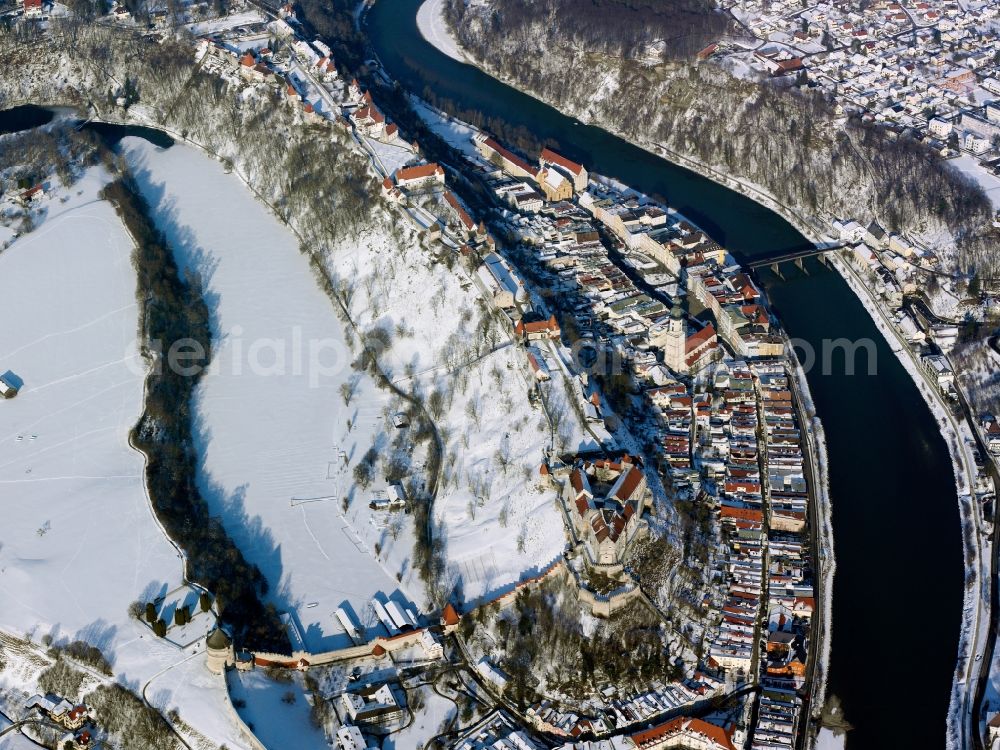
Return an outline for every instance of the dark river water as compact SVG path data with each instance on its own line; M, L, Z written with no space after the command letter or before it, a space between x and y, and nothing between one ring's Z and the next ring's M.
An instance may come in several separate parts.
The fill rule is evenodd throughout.
M0 112L0 135L9 134L39 127L52 121L56 114L53 109L31 105L22 105L1 111Z
M943 749L946 715L956 657L962 607L963 569L957 501L948 451L921 396L855 296L836 273L811 260L805 274L789 265L784 281L765 273L761 280L789 335L807 342L819 356L825 341L843 337L853 341L869 339L875 343L877 375L870 376L862 353L855 376L846 374L841 357L827 373L818 365L808 372L808 382L827 437L837 568L833 594L832 651L828 689L843 700L846 718L856 727L847 737L851 749L918 748ZM745 197L638 148L602 130L581 123L469 66L448 58L422 39L414 19L421 0L378 0L366 17L366 30L388 75L419 96L428 86L463 109L476 109L558 143L559 149L597 173L612 176L648 194L659 193L742 260L807 246L809 242L783 218Z
M0 111L0 135L8 134L33 129L49 123L59 114L75 117L71 109L39 106L28 104ZM170 135L158 129L136 125L123 125L91 121L81 125L80 130L92 132L110 146L115 146L122 138L132 136L142 138L162 148L169 148L175 142ZM76 118L78 124L83 121Z

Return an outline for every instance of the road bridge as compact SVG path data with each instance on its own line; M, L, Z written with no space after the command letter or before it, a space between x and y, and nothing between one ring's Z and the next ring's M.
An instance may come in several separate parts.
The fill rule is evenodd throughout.
M810 257L817 257L825 263L824 257L827 253L834 252L849 246L847 243L838 243L832 245L812 246L774 256L757 258L745 263L749 268L754 269L769 267L776 275L781 276L779 267L783 263L794 262L801 270L805 271L803 261Z

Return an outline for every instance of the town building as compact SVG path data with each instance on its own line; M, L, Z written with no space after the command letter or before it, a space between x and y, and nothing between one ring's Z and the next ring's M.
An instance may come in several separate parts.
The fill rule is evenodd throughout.
M404 710L391 687L388 683L368 685L353 691L343 693L340 697L340 706L345 718L359 726L370 728L390 725L404 716Z
M539 158L541 166L555 169L569 176L574 192L582 192L587 188L589 177L587 170L584 166L569 159L548 148L543 148Z
M573 534L582 544L587 554L588 563L595 566L608 566L620 563L639 526L642 512L651 501L651 497L642 465L637 458L626 455L617 460L603 459L592 460L582 459L575 463L562 490L567 518L571 520Z
M554 315L548 319L539 321L526 322L519 320L515 326L515 334L526 341L532 341L544 339L558 339L560 335L560 328Z
M525 160L507 149L493 138L483 133L477 133L473 139L475 146L482 157L487 161L500 167L507 173L516 177L535 179L538 169L532 166Z
M445 173L443 168L435 162L421 165L399 168L394 175L397 187L404 189L418 186L422 187L445 184Z
M681 374L700 369L711 361L718 351L717 336L714 328L711 324L707 324L699 330L689 334L684 312L679 303L675 301L667 321L656 326L650 330L650 342L662 350L664 362L673 372Z
M366 750L370 747L366 742L359 728L353 725L345 724L338 729L336 737L337 745L339 750Z
M676 748L683 750L736 750L728 733L723 728L697 718L679 717L641 732L629 736L637 750L670 750Z

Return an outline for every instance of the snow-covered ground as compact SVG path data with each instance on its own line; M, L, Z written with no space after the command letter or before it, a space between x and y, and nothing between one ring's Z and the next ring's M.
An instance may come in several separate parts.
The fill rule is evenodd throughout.
M431 107L419 98L411 96L410 101L414 108L420 116L433 131L452 146L462 152L474 158L479 158L475 145L472 139L477 131L476 129Z
M991 202L994 210L1000 210L1000 179L988 172L979 165L978 160L968 154L964 153L953 159L949 160L949 164L980 185Z
M382 750L408 750L427 746L430 740L440 733L457 711L454 701L437 693L429 684L408 691L408 700L412 701L419 690L423 708L413 714L412 722L402 730L385 738L382 743Z
M819 732L814 746L815 750L844 750L846 744L847 734L836 734L831 730L823 727Z
M458 425L470 421L466 404L475 403L479 422L468 427L466 440L457 434L449 443L449 453L458 458L451 482L441 490L434 514L441 526L452 582L459 587L466 602L491 597L518 580L536 575L561 554L566 544L562 520L557 509L555 490L541 487L539 471L544 448L549 445L549 434L541 411L526 408L526 390L497 386L490 373L498 367L509 383L520 383L514 358L524 356L512 348L504 348L473 367L467 393L455 398L447 422ZM497 451L510 451L510 466L505 471L496 459Z
M417 26L424 39L444 54L458 61L465 62L466 59L458 44L447 25L443 16L443 0L425 0L420 7L417 14Z
M386 143L361 135L366 150L375 158L380 172L386 176L391 176L399 169L418 158L408 143L398 138Z
M236 731L224 714L225 687L205 670L200 654L187 664L193 668L191 680L170 668L191 654L153 637L147 628L128 617L128 604L177 587L182 573L180 558L158 527L143 491L143 457L128 446L128 434L142 410L143 364L137 353L137 315L131 241L111 205L96 198L108 176L93 169L70 191L60 191L42 207L47 213L39 228L21 238L0 255L0 298L12 323L0 327L0 372L10 371L25 383L19 396L0 404L0 627L14 635L52 636L57 644L81 638L102 649L118 677L137 687L156 675L156 703L164 708L177 707L186 720L214 743L240 747ZM11 666L0 673L0 693L30 690L40 668L37 663L19 671Z
M127 619L127 606L148 587L178 575L180 560L153 521L142 487L143 456L129 447L126 437L141 413L144 370L136 345L135 276L130 264L131 242L110 204L94 201L102 179L96 172L80 187L85 193L66 205L55 205L39 229L21 238L0 256L0 292L11 324L0 326L0 372L9 370L25 383L18 398L1 403L0 457L0 501L4 520L0 533L0 626L20 634L35 627L74 638L96 628L110 643L119 624Z
M250 25L264 22L268 19L256 10L248 10L201 22L190 23L187 27L194 36L216 33L243 25Z
M467 601L481 599L536 573L561 554L565 542L562 521L556 508L554 491L540 489L538 469L549 442L549 431L543 410L529 405L527 359L512 343L508 324L497 320L485 342L479 324L492 309L492 301L484 300L473 279L456 260L452 270L432 257L437 250L422 248L410 231L401 239L386 237L380 229L361 233L331 254L330 264L337 277L353 280L356 287L351 306L352 317L365 331L375 327L394 332L391 348L382 355L383 369L404 389L415 389L426 400L434 389L444 394L445 409L437 421L446 444L443 475L434 506L434 517L444 549L450 584L456 586ZM573 436L568 413L563 429ZM498 456L504 457L508 465L505 471ZM401 215L390 220L403 223Z
M330 300L322 293L294 236L231 173L200 152L180 144L164 152L139 139L126 139L122 144L143 191L183 268L202 273L213 313L214 366L199 384L196 407L199 421L199 450L204 460L200 480L206 498L246 556L259 566L271 585L271 595L280 607L295 613L307 648L318 651L350 644L335 618L336 609L346 602L367 625L368 601L377 591L390 596L401 586L342 514L342 499L352 488L344 457L354 463L387 427L382 408L389 399L367 376L359 378L351 407L344 407L338 388L354 375L342 328Z
M290 682L282 682L271 679L261 669L248 673L234 672L229 679L234 702L244 702L238 710L239 714L266 748L294 748L298 750L327 750L329 746L323 732L313 724L310 718L310 706L306 698L300 674L289 675Z

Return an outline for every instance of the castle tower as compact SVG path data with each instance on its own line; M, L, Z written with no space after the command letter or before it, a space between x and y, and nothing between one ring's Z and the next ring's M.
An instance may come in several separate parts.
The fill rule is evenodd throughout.
M686 330L685 315L679 301L675 299L667 326L667 330L664 336L663 350L665 364L673 371L679 373L686 372L687 368L685 360L686 350Z
M231 639L218 625L209 635L206 641L206 665L210 671L216 674L222 674L227 667L235 664L235 652Z

